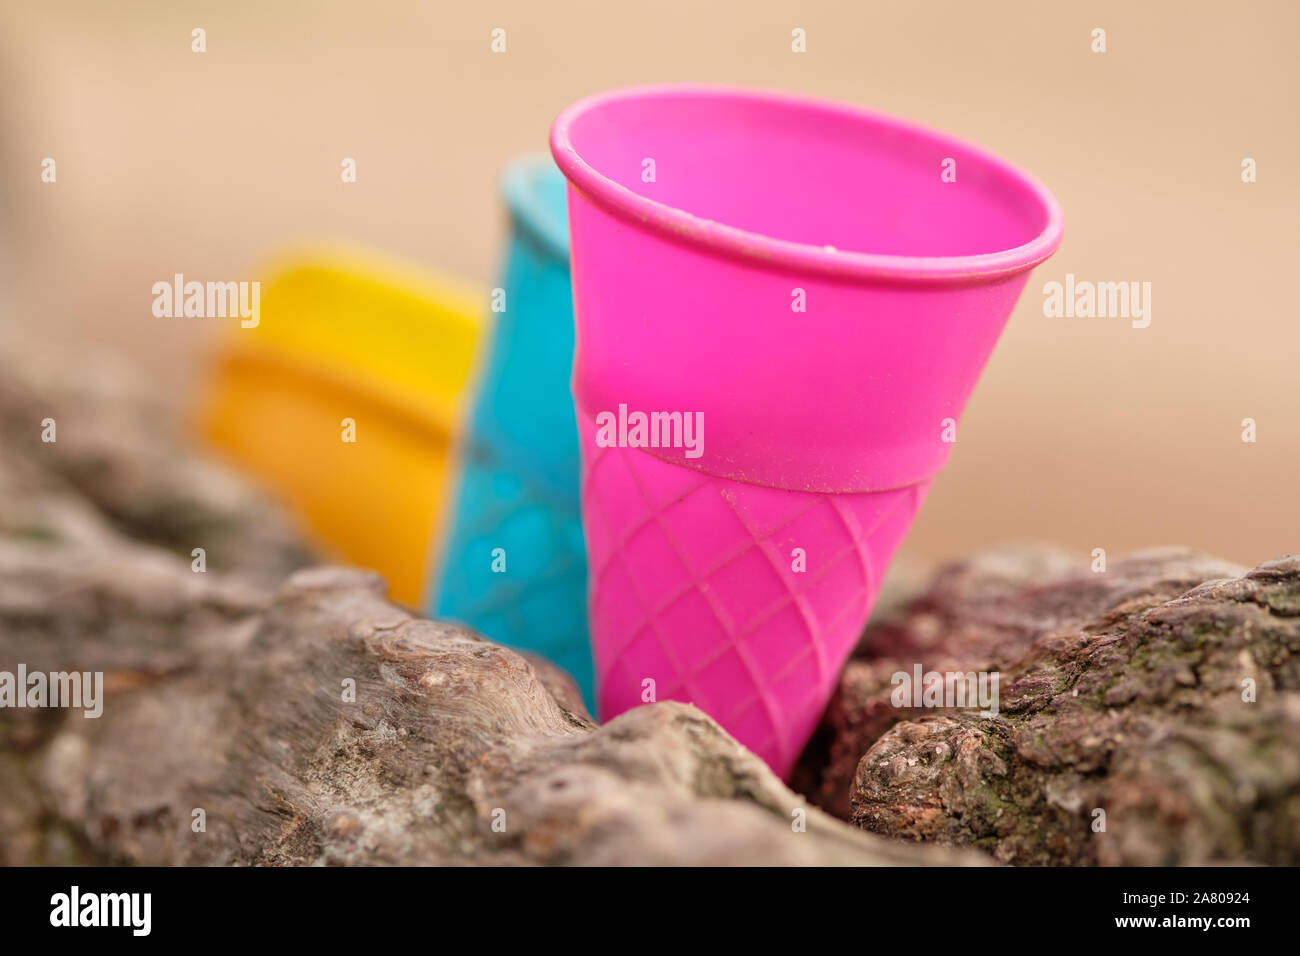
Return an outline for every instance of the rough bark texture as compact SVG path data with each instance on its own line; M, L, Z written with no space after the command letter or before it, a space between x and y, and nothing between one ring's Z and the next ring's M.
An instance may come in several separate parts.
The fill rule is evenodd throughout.
M1239 861L1284 864L1300 863L1300 556L1280 559L1249 571L1185 550L1150 551L1113 564L1103 574L1079 569L1077 559L1052 551L1021 549L980 556L942 571L928 591L869 628L794 782L824 806L875 833L985 849L1000 861L1021 864L1182 864ZM991 719L970 710L898 709L891 704L891 676L920 662L926 671L1001 671L1001 713ZM1104 830L1094 830L1098 809L1105 811Z
M1079 571L1077 556L1024 548L978 556L941 572L918 598L892 596L861 646L794 781L801 799L695 708L668 703L638 709L597 729L565 674L459 629L418 618L384 599L382 582L364 572L315 567L294 531L241 482L177 449L148 390L124 388L125 375L105 367L42 368L29 356L0 375L0 669L105 671L108 698L99 720L69 710L0 710L0 863L254 864L369 863L959 863L1149 863L1239 860L1297 863L1300 852L1300 559L1283 559L1250 572L1189 552L1153 552L1114 564L1103 575ZM893 708L889 675L918 663L933 670L1001 670L1001 715ZM45 417L57 420L57 443L40 441ZM190 570L194 547L206 549L207 572ZM1093 808L1106 810L1106 832L1092 832ZM867 834L812 807L814 802L872 832ZM1256 702L1242 701L1242 679L1255 681Z
M150 407L129 397L114 375L41 390L59 371L31 375L25 366L0 375L0 501L0 669L105 671L107 690L103 716L92 720L76 710L0 710L0 863L251 864L357 863L981 864L981 854L915 846L862 833L807 804L699 710L675 703L642 708L598 729L565 674L454 627L418 619L384 599L382 582L365 572L315 567L283 577L306 559L294 536L256 498L220 471L187 458L166 440ZM207 572L191 571L191 549L207 548ZM44 417L57 421L57 443L39 441ZM195 810L203 810L204 832L194 832ZM345 699L346 681L355 682L355 700Z

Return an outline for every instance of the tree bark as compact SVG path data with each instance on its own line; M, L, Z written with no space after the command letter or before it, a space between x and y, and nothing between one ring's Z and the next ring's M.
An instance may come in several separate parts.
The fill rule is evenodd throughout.
M944 570L925 593L869 628L795 780L826 808L871 832L950 846L979 847L1006 863L1135 865L1249 862L1293 865L1300 861L1300 556L1278 559L1250 571L1183 549L1144 552L1094 574L1058 551L1018 549L975 557ZM992 720L968 709L895 708L890 677L918 663L927 671L1001 671L1001 709Z
M242 481L185 451L167 427L171 410L125 372L38 350L0 367L0 671L103 671L107 687L102 718L67 709L0 709L0 863L207 864L875 864L1300 862L1300 557L1283 558L1250 571L1186 550L1147 551L1092 574L1076 555L1044 547L988 552L941 570L919 594L892 593L867 631L796 774L793 793L698 709L670 702L640 708L597 728L566 674L454 626L424 620L384 599L384 584L368 572L318 566L293 527ZM891 677L919 665L926 671L997 671L1001 701L996 718L957 708L894 707ZM57 421L57 442L41 441L45 418ZM206 571L191 568L195 547L205 548Z

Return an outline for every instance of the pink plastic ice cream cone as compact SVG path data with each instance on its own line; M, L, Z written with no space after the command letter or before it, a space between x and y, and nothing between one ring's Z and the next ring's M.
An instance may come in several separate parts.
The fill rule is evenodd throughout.
M1041 184L987 152L911 124L860 109L784 94L702 86L658 86L615 91L581 101L563 112L552 129L552 152L570 183L569 208L577 341L573 384L583 445L583 517L590 568L590 622L602 718L652 700L693 701L786 777L813 730L868 616L885 569L952 448L957 419L1033 267L1053 253L1063 234L1060 209Z

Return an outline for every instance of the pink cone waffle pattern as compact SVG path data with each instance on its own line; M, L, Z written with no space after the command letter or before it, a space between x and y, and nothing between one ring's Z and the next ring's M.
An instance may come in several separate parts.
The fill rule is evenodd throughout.
M642 704L643 679L654 678L656 700L672 699L697 704L785 778L820 718L846 659L858 639L891 556L908 531L929 487L929 481L895 490L857 494L831 494L778 490L711 476L660 459L640 449L597 447L592 424L583 421L583 515L590 567L590 621L602 720ZM795 548L805 550L806 571L793 571Z

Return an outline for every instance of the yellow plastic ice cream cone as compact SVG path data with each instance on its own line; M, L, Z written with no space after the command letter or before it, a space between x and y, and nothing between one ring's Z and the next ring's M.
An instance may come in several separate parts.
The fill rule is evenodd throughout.
M238 465L258 477L290 506L320 543L352 563L379 571L387 578L393 599L416 606L422 603L434 547L440 539L454 448L462 426L481 328L479 316L485 298L471 287L353 251L317 248L284 259L268 274L255 327L232 326L197 415L202 434Z

